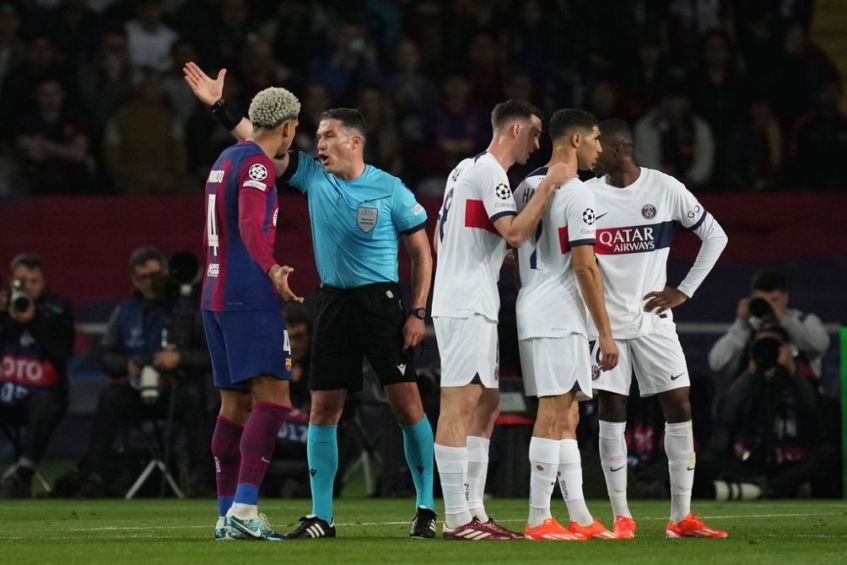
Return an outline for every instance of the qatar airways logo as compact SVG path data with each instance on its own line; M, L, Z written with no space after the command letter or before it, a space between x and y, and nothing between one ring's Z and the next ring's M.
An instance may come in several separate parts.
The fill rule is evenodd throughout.
M648 252L669 246L673 229L672 222L627 227L613 228L597 230L595 252L599 254L622 254Z

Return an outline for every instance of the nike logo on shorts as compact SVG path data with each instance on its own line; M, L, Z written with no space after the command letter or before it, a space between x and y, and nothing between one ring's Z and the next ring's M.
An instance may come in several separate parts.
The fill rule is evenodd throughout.
M670 376L670 380L673 381L675 381L687 373L684 372L674 376Z
M622 465L622 466L615 468L610 467L610 471L612 472L616 472L619 471L625 467L627 465Z

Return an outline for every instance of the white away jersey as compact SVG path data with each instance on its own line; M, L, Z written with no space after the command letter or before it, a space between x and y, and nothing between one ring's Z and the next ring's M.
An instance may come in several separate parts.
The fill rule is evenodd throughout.
M706 218L707 213L692 193L678 180L659 171L642 167L640 177L632 184L621 189L608 184L606 176L590 180L586 183L594 193L596 201L596 238L595 251L602 271L605 290L605 300L613 334L616 339L628 339L652 333L658 315L643 311L643 296L650 292L663 290L666 285L666 267L675 221L691 231L697 229ZM662 314L672 318L670 310ZM597 335L592 326L591 333Z
M493 321L498 320L500 302L497 283L506 251L506 244L493 225L495 220L505 215L516 215L516 206L505 170L490 153L486 152L472 158L463 160L450 174L447 180L442 208L439 214L440 223L436 273L434 282L432 316L464 318L479 314Z
M570 249L578 245L595 245L595 198L592 190L578 179L573 179L555 191L550 203L541 220L534 236L518 249L518 256L521 285L516 306L518 340L543 337L564 337L571 333L587 335L586 312L575 273L572 268ZM515 198L520 210L526 205L547 172L546 166L530 174L515 191Z

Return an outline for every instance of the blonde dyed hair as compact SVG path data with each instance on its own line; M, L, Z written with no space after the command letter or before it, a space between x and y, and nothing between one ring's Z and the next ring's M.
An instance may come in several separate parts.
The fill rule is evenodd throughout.
M250 104L248 115L254 127L268 129L274 129L285 121L297 119L301 105L297 97L287 89L279 87L269 87L256 94Z

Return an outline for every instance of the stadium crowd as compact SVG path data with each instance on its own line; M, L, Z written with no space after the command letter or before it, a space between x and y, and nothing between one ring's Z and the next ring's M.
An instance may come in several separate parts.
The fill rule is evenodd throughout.
M847 151L847 119L840 113L841 83L835 67L808 37L811 2L747 3L743 8L726 1L579 1L335 2L219 0L121 1L45 0L26 3L0 2L0 199L75 193L166 194L197 191L215 158L233 139L184 84L182 69L187 61L198 61L210 75L228 68L224 99L243 113L249 100L270 86L283 85L301 96L300 128L291 148L315 155L317 128L329 108L347 104L361 109L368 135L364 161L401 177L420 194L441 195L445 178L458 161L486 147L489 109L502 98L535 103L550 113L563 106L584 107L601 120L616 116L633 123L635 162L674 175L694 191L837 190L847 185L847 176L837 157ZM694 408L714 415L714 428L694 415L705 471L694 493L724 499L794 497L833 456L832 440L820 415L821 358L830 344L820 319L789 308L786 279L777 272L754 280L751 297L740 300L736 321L708 355L716 379L738 394L693 399ZM110 469L127 428L149 418L181 421L187 447L181 483L189 497L209 495L209 442L213 404L206 391L211 365L200 321L197 288L168 276L168 261L160 251L145 246L129 259L133 293L115 309L95 357L111 380L99 399L87 452L76 475L57 484L57 492L86 498L122 494L135 474ZM3 356L0 424L30 428L23 443L14 441L17 461L0 483L0 497L28 497L42 454L67 408L67 365L74 341L71 303L45 290L45 268L38 254L22 254L11 263L11 293L0 292L0 352ZM294 308L286 314L291 332L292 404L276 442L298 465L279 474L302 479L309 375L313 334L308 312ZM626 413L619 418L636 422L630 459L622 461L663 491L667 475L651 476L660 433L653 423ZM337 401L343 468L345 435L359 435L355 449L372 450L362 418L354 412L339 422L344 396ZM547 159L550 141L543 149L511 173L518 178ZM324 481L331 522L331 498L343 481L341 472ZM284 180L296 187L297 167L319 167L305 156ZM392 421L387 401L381 401L380 420ZM590 410L582 410L586 428L598 425ZM668 424L690 428L690 413ZM657 434L649 442L639 437L651 425ZM423 389L413 408L428 404ZM389 363L405 376L407 363ZM640 211L648 220L656 210L651 206ZM425 411L415 419L429 427Z
M847 184L847 173L836 158L847 150L847 118L838 110L842 89L835 67L809 37L812 2L651 1L502 0L309 2L305 0L39 0L20 2L2 1L0 11L0 199L56 193L194 193L216 155L232 141L186 89L180 69L187 60L196 60L209 72L228 68L225 97L243 111L254 94L271 85L285 86L299 95L304 107L295 147L314 154L318 116L329 107L354 106L362 110L369 126L366 161L402 178L417 192L441 194L443 177L463 156L481 151L486 144L488 112L497 100L508 98L533 102L549 113L559 107L584 107L600 119L614 116L635 123L639 162L677 176L696 191L838 190ZM540 163L533 162L513 174L520 176Z

